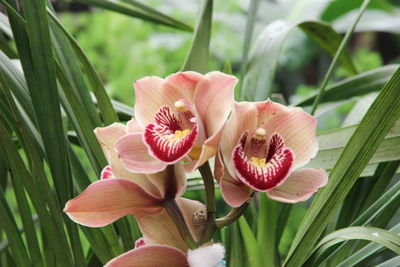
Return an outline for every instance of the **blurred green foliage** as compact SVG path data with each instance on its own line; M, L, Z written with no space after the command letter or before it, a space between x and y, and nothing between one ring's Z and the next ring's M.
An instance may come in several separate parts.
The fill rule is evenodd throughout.
M94 12L73 14L67 13L62 15L61 18L66 27L75 37L95 67L105 84L109 94L114 98L127 104L133 105L134 101L133 89L132 85L135 80L148 75L165 76L179 70L184 59L189 45L190 37L189 33L176 33L176 31L163 27L162 32L157 31L158 26L155 26L148 23L108 11L97 10Z

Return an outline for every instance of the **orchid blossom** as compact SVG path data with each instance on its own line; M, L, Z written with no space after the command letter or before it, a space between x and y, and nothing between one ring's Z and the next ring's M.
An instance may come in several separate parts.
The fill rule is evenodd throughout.
M197 240L200 229L193 221L193 216L196 212L204 211L204 205L199 202L180 197L186 187L186 179L182 164L176 164L156 174L135 174L126 170L114 148L116 141L124 135L129 134L130 126L135 122L131 120L126 128L123 124L116 123L104 128L97 128L95 132L109 164L103 169L100 180L93 183L78 196L67 202L64 210L72 220L80 224L91 227L101 227L107 225L124 216L130 214L134 215L142 232L146 244L153 244L170 246L183 251L187 251L188 246L182 236L179 228L166 209L167 202L172 200L180 211L185 224L193 239Z
M268 100L264 102L241 102L234 103L233 112L224 129L220 145L220 150L216 162L215 176L221 187L222 194L226 202L233 207L238 207L247 201L254 191L266 192L269 197L275 200L288 203L294 203L306 200L321 187L327 183L327 174L323 169L309 168L298 169L310 161L316 154L318 150L318 144L316 136L316 119L298 107L286 107Z
M115 258L106 264L105 267L153 267L157 266L176 267L221 267L225 266L223 259L224 257L224 247L220 244L206 245L197 249L189 250L187 254L173 247L162 245L148 245L144 244Z
M231 110L235 85L237 81L235 77L219 72L211 72L205 75L194 72L180 72L169 76L165 79L153 76L142 78L134 83L136 102L134 106L136 122L132 127L132 131L117 142L116 149L126 168L132 172L155 173L164 170L167 165L171 165L183 160L188 162L184 168L189 172L196 169L217 153L223 127Z

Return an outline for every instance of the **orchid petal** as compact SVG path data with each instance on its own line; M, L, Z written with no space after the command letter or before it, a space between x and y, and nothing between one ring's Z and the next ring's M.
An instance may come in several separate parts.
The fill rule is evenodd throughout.
M119 123L114 123L106 127L99 127L94 130L94 132L103 150L103 152L108 162L111 163L112 152L114 151L114 145L118 139L126 133L126 130L124 125Z
M214 172L214 176L218 183L222 182L221 181L222 176L224 175L225 170L225 166L220 150L215 157Z
M221 139L220 148L225 164L225 166L231 175L235 177L235 171L232 162L232 152L234 148L237 144L242 134L247 130L254 130L257 126L257 122L258 112L256 107L253 103L249 102L234 102L232 114L228 120L224 128L223 133L223 138Z
M245 149L246 151L247 132L245 132L240 140L239 144L234 149L232 158L237 177L245 184L257 191L267 191L281 184L287 177L293 164L294 158L292 150L284 146L283 138L278 134L273 135L270 140L268 155L265 159L264 157L262 163L254 163L246 154ZM255 159L259 159L255 157Z
M197 140L198 134L198 125L197 120L194 116L186 122L190 128L181 128L178 118L173 114L168 106L163 106L155 116L156 123L151 123L146 126L144 131L143 138L145 144L149 150L150 154L161 161L169 164L173 164L177 162L187 155L188 155ZM192 114L190 111L188 113Z
M316 118L307 113L300 108L294 107L286 107L280 104L268 100L264 102L260 102L256 104L259 112L259 118L258 127L264 128L269 134L278 133L281 135L285 142L286 146L293 150L295 157L294 169L295 169L304 165L310 161L316 154L318 150L318 144L316 136L316 130L317 122Z
M287 178L283 184L267 192L268 196L273 199L282 202L291 203L295 203L306 200L310 197L320 188L326 185L328 179L327 175L325 171L321 169L311 168L307 168L305 169L301 169L294 172Z
M147 177L158 190L160 193L162 198L165 199L175 198L175 197L183 194L186 188L186 174L182 165L183 164L177 164L169 166L162 171L158 173L152 174L146 174Z
M132 119L128 121L126 125L126 132L127 134L131 133L142 132L142 128L141 127L138 123L135 118L130 118Z
M146 245L146 242L144 238L142 237L138 239L135 241L135 248L138 248Z
M225 172L223 176L222 177L220 185L222 195L227 204L228 204L232 207L238 207L240 206L250 199L250 196L252 192L252 190L243 183L240 181L235 180L228 172Z
M107 267L157 267L161 266L172 267L189 267L186 256L183 252L175 248L167 246L159 245L146 245L129 251L113 259L104 266Z
M177 204L181 211L188 227L194 239L197 240L199 239L199 233L201 228L201 224L199 224L196 222L198 214L202 218L202 214L206 214L206 208L204 204L198 201L187 199L188 198L177 197L176 200Z
M195 106L206 128L206 133L209 138L221 130L228 116L231 111L234 94L234 87L238 80L233 76L225 74L224 73L215 71L206 74L205 79L200 82L199 83L196 89L194 98Z
M217 153L217 144L216 146L214 145L210 146L208 141L202 147L201 145L201 150L200 154L199 159L190 161L189 163L185 164L185 169L188 173L192 172L205 163L209 159Z
M136 213L135 216L145 239L148 244L159 244L171 246L179 249L183 251L187 251L188 247L182 238L175 224L168 213L163 209L162 211L156 214L150 214L146 212ZM192 218L197 211L205 210L204 205L197 201L180 198L176 198L177 203L182 212L189 229L192 234L194 239L197 240L202 225L195 225Z
M167 165L155 158L149 155L147 146L143 143L142 134L140 133L132 133L127 135L126 135L119 139L115 146L115 148L118 153L120 158L127 169L133 172L150 173L155 173L164 170Z
M114 147L118 139L125 135L126 131L126 127L119 123L114 123L109 126L101 128L96 128L95 131L96 136L111 167L112 172L115 177L132 181L140 186L148 192L154 195L159 195L159 192L155 186L147 179L145 175L137 173L130 172L125 168Z
M112 169L110 165L107 165L107 166L103 168L102 173L101 171L100 179L104 179L115 178L114 173L113 175Z
M222 158L221 154L219 152L216 158L215 165L215 169L214 174L219 184L221 189L221 193L225 201L232 207L238 207L250 199L250 195L252 190L240 181L233 178L225 168Z
M185 72L180 72L173 74L169 76L165 79L167 83L174 85L181 93L185 97L182 97L192 101L195 93L196 88L200 81L204 80L204 76L199 73L191 71L187 71Z
M178 72L178 73L171 75L165 80L161 78L153 76L145 77L135 82L134 86L135 90L136 101L134 109L137 122L143 127L152 122L155 115L162 106L168 106L173 107L175 102L183 98L192 101L193 97L194 89L198 82L203 79L202 75L194 72Z
M159 244L166 245L177 248L183 251L187 251L188 247L187 245L181 237L179 232L174 222L171 218L169 214L163 209L162 211L156 214L142 213L136 213L135 216L141 231L148 244Z
M124 216L137 210L145 210L154 212L154 209L157 209L161 203L161 200L149 194L136 184L132 182L122 179L112 178L114 179L106 179L97 181L88 186L80 195L67 202L64 210L72 220L80 224L91 227L99 227L107 225Z

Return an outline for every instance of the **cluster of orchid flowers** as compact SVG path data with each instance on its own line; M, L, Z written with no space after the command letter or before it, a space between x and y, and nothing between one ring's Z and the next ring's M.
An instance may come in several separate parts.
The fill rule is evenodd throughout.
M102 128L97 128L95 132L109 165L103 169L100 179L92 184L78 196L67 202L64 210L73 221L89 227L103 227L128 214L135 216L143 236L135 244L135 248L110 261L106 266L125 266L212 267L223 266L224 250L222 244L212 244L212 234L218 228L228 225L238 218L251 200L255 192L265 192L271 199L288 203L294 203L306 200L328 181L325 170L313 168L299 168L306 164L316 155L318 148L316 136L316 119L299 108L287 107L269 100L262 102L234 102L234 89L237 79L233 76L218 72L211 72L205 75L194 72L179 72L164 79L152 76L140 79L134 83L136 99L134 108L135 116L125 125L118 123ZM207 204L181 197L186 187L186 173L200 170L204 180ZM223 218L215 219L214 180L218 183L224 200L232 207L232 211ZM215 156L214 176L207 161Z

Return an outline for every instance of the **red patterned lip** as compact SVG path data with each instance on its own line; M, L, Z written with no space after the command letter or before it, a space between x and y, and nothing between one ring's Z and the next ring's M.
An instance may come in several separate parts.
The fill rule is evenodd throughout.
M174 113L168 105L163 107L155 114L155 123L151 123L146 126L143 134L144 142L149 149L152 156L160 160L169 164L173 164L177 162L189 153L193 147L198 136L198 122L192 111L191 104L187 101L183 99L176 102Z
M287 178L294 163L294 153L290 148L286 147L283 138L277 133L273 134L267 142L266 133L264 129L258 128L252 137L248 141L248 131L245 132L240 139L238 144L234 149L232 155L233 164L238 178L244 183L253 189L259 191L268 191L278 186Z
M110 165L108 165L104 167L101 173L100 178L100 179L104 179L115 178L114 173L113 175L112 169Z
M146 243L143 237L140 238L135 241L135 248L138 248L146 245Z

